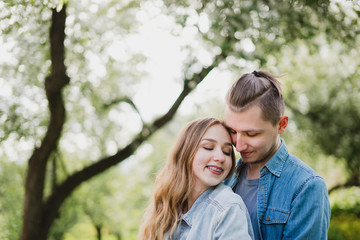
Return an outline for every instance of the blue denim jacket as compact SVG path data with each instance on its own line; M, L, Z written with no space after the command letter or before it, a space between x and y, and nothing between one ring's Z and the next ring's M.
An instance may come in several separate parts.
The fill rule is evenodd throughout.
M257 202L258 220L260 228L260 239L269 239L273 240L282 239L309 239L318 240L327 239L327 234L330 218L330 204L328 198L328 193L325 181L312 169L294 155L290 155L282 138L282 144L276 152L260 171L260 177ZM245 164L241 164L241 158L238 163L236 172L230 179L226 181L226 184L234 188L238 181L237 175Z
M204 192L195 202L189 211L182 215L181 223L180 224L172 235L172 240L214 240L218 239L225 240L244 240L253 239L253 232L248 212L242 198L236 194L232 192L232 189L222 183L214 187L212 187ZM168 235L165 239L169 239Z

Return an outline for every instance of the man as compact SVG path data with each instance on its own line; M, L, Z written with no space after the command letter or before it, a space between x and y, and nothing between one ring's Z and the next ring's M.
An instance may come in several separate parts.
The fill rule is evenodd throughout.
M237 151L242 155L238 162L236 172L226 183L238 194L242 197L249 211L256 239L327 239L327 234L330 218L330 207L326 183L316 172L298 158L288 152L284 141L280 136L286 129L288 122L288 117L284 115L284 101L279 82L269 73L262 71L254 71L254 72L242 75L233 85L228 92L226 98L225 122L231 134L233 143Z

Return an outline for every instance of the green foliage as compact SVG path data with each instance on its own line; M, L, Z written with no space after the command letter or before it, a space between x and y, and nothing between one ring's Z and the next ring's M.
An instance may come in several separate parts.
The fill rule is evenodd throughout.
M330 195L330 199L332 203L331 214L331 218L328 237L329 240L346 239L357 239L360 234L360 187L353 187L346 190L339 190L335 192Z
M269 55L277 53L282 47L299 39L308 40L307 44L317 47L317 43L311 40L321 32L326 32L327 38L331 41L335 40L340 40L350 45L355 42L360 30L356 14L360 10L353 7L355 3L343 4L330 1L319 0L315 1L258 1L254 0L238 1L227 0L213 1L191 1L185 0L179 1L165 0L171 14L176 16L177 20L183 27L188 28L193 27L198 28L202 35L212 46L208 48L213 52L219 52L220 47L221 52L242 60L249 61L256 61L261 67L265 64ZM246 67L243 61L236 61L234 65L241 68Z
M358 187L350 187L352 188L338 190L334 192L335 193L330 195L330 200L332 203L332 216L338 216L346 214L352 214L360 218L360 188Z
M77 195L74 196L69 198L62 207L60 211L60 213L58 217L55 221L51 229L48 239L51 240L63 240L66 233L71 230L74 225L79 221L80 221L81 205L80 199L75 196Z
M2 33L0 41L3 50L2 51L0 62L0 87L6 91L6 95L0 94L0 123L2 127L0 129L0 141L5 140L10 136L20 138L31 138L35 135L41 136L44 132L43 127L46 125L47 119L46 113L40 111L33 115L33 111L42 108L46 108L46 104L45 95L41 83L49 69L48 38L49 19L51 15L45 5L39 1L35 1L31 4L23 1L3 1L0 10L0 29ZM24 102L28 103L28 107L24 106Z
M23 189L24 177L24 167L19 165L14 162L7 162L0 158L0 180L1 184L0 191L0 239L19 239L19 235L21 227L22 212L23 198L24 193Z
M333 161L343 161L350 176L359 176L360 169L359 92L359 26L358 19L359 9L353 6L354 2L322 1L257 1L253 0L239 1L222 0L212 1L177 1L165 0L169 15L177 20L178 25L173 26L174 33L181 37L191 32L195 37L184 50L189 56L182 65L184 76L196 74L199 68L210 63L217 54L228 55L218 68L222 71L230 69L268 68L275 73L288 72L283 83L293 129L284 137L291 139L292 147L313 167L327 173L332 169L342 170ZM68 15L66 29L66 64L71 83L64 93L68 115L57 153L51 155L56 164L54 168L49 164L45 193L46 197L53 186L63 181L68 175L105 155L111 154L126 144L132 136L140 131L142 120L137 113L132 97L147 80L147 66L146 54L129 46L141 25L137 22L146 11L159 13L160 7L165 7L161 1L109 1L100 2L68 1ZM46 4L36 0L29 3L22 1L7 1L0 4L0 28L2 32L0 42L9 59L0 63L0 87L7 90L0 93L0 141L4 141L1 147L16 146L17 155L1 153L5 157L14 158L17 162L0 162L0 178L2 185L0 189L0 238L17 239L20 231L23 197L24 160L45 132L48 119L47 105L43 84L50 67L48 33L51 15L49 4L55 6L58 1ZM197 100L195 91L191 98L196 100L186 106L189 110L180 116L139 149L135 155L121 165L97 177L77 190L61 209L59 218L51 229L50 239L77 239L86 235L75 233L87 233L89 238L95 236L94 224L103 226L104 234L110 238L120 236L124 239L135 239L144 209L152 193L155 175L163 165L172 143L184 123L198 116L209 115L222 118L223 101L218 99ZM345 211L350 221L345 220L344 207L334 204L329 239L352 239L359 230L358 207ZM346 175L342 172L335 175L331 172L330 176L337 180ZM202 61L199 49L206 51L207 61ZM216 83L222 86L229 83L222 79L217 79Z
M360 218L357 216L353 214L346 214L342 215L339 215L331 218L329 230L328 235L328 239L331 240L355 239L359 239L358 238L360 234Z

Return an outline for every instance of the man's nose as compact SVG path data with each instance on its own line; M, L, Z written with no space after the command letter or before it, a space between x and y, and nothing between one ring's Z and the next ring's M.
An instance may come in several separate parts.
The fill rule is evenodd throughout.
M245 139L241 134L237 133L236 137L235 148L237 152L240 152L245 150L246 148L246 143Z

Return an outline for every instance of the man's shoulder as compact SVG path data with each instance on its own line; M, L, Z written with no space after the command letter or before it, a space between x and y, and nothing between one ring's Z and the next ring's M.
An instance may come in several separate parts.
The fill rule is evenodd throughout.
M288 171L292 172L295 171L301 173L305 176L303 177L319 176L319 174L313 169L303 161L294 155L293 155L289 153L288 158L284 166L284 171Z
M318 184L326 186L325 181L317 172L304 162L297 157L289 153L288 158L283 167L280 178L281 180L292 184L296 186L307 184L309 183L314 184Z
M281 175L290 175L294 177L298 176L302 178L306 178L315 176L319 176L319 174L313 169L308 165L296 156L290 153L287 148L284 140L282 140L282 143L275 155L274 160L272 164L274 168L281 166L281 170L277 168L281 173ZM296 175L292 175L292 174L297 173Z

